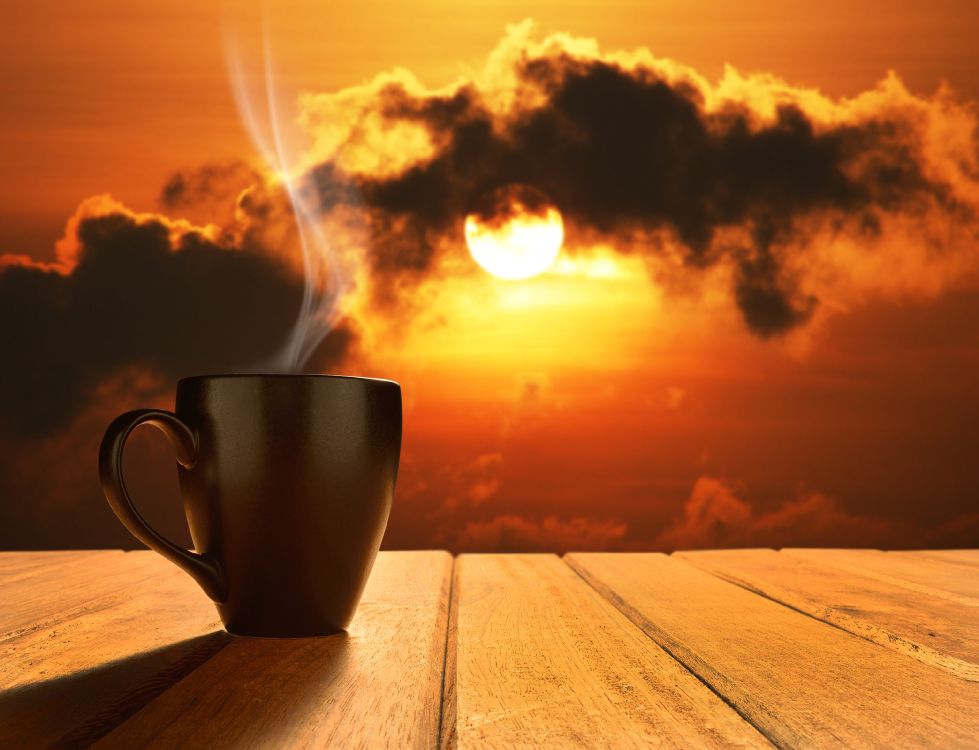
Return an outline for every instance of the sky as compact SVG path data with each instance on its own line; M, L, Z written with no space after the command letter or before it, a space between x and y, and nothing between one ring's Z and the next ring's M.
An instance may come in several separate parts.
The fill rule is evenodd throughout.
M396 378L405 393L405 439L398 494L384 546L481 551L819 545L892 547L975 546L979 541L979 394L976 117L979 15L968 3L833 2L804 7L775 3L277 3L265 17L290 166L313 179L324 208L331 277L343 294L306 370ZM261 57L259 4L104 2L73 8L42 2L4 9L0 138L0 344L9 358L0 394L0 545L6 548L133 546L100 497L94 466L101 430L119 410L147 405L172 406L173 385L180 375L246 368L274 353L288 338L303 284L294 221L276 177L249 136L229 84L228 39L237 40L239 68L253 93ZM564 244L556 263L535 278L508 282L483 271L468 253L462 221L474 213L490 225L516 185L538 193L563 216ZM138 434L127 457L131 487L148 517L174 538L186 540L174 472L161 436Z

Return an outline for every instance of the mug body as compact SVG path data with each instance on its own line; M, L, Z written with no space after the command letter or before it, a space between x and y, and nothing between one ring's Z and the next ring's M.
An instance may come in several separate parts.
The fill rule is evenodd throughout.
M344 630L351 620L377 554L391 508L399 462L401 438L401 391L392 381L336 376L243 375L186 378L178 384L175 413L198 436L196 461L178 471L191 533L197 551L215 561L226 584L225 597L216 604L228 632L242 635L297 637L328 634Z

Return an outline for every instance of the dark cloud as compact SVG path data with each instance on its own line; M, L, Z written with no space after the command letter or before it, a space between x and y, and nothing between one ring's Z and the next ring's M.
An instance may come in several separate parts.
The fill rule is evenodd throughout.
M747 326L758 336L767 338L784 333L808 321L818 301L814 296L796 293L781 276L778 264L768 250L764 248L756 257L739 260L734 285L734 298Z
M517 216L546 216L549 210L555 208L552 201L542 192L528 185L516 184L508 184L491 191L480 197L472 207L471 214L477 217L481 225L499 228Z
M700 91L692 85L666 81L650 68L627 69L600 59L580 59L558 54L548 57L524 57L516 70L522 99L536 103L497 115L474 84L447 95L413 95L396 82L379 91L375 109L385 119L424 124L436 148L434 156L392 177L349 177L370 213L374 238L370 254L380 289L386 279L423 276L431 267L443 237L457 236L468 212L505 212L506 199L526 197L534 211L552 200L563 214L570 238L596 234L610 238L622 252L656 253L661 244L641 240L665 229L681 242L690 268L703 267L729 255L736 269L732 294L748 327L762 338L780 334L808 321L819 301L803 292L782 257L804 245L801 223L828 219L838 227L851 222L857 232L874 232L883 212L914 211L948 200L945 189L924 176L911 122L891 114L853 124L819 127L797 106L785 104L764 124L747 106L731 105L720 111L707 111ZM336 198L339 172L330 164L323 166L325 192ZM742 243L719 242L719 230L742 229Z
M0 348L6 359L0 374L0 424L23 436L47 434L65 423L87 404L100 384L115 373L134 366L147 369L170 381L186 375L235 371L269 357L286 340L296 318L303 290L303 281L277 261L260 254L221 245L194 231L177 233L162 219L149 219L120 212L82 219L77 225L78 263L67 273L29 266L10 266L0 269ZM350 327L339 326L314 353L312 364L324 368L341 359L353 336Z
M261 175L253 168L245 162L232 160L205 164L195 168L175 172L166 180L159 196L159 201L162 206L168 209L197 208L206 203L217 203L224 207L233 206L235 197L246 187L261 181Z

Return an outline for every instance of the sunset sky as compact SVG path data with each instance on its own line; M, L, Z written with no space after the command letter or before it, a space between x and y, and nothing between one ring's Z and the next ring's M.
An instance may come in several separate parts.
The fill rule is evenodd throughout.
M397 498L385 546L466 550L664 549L735 546L976 546L979 542L979 159L977 133L979 12L969 3L824 2L820 4L660 2L275 3L265 15L282 126L294 174L315 176L330 244L329 274L343 289L332 331L306 366L314 371L390 377L405 388L405 442ZM104 505L94 472L100 431L117 412L138 406L172 406L173 384L183 374L252 367L286 342L302 282L295 228L278 176L249 136L229 83L229 42L236 42L242 79L255 95L261 63L262 5L99 1L75 7L44 1L4 10L0 184L0 337L6 371L0 384L0 547L133 545ZM528 280L502 280L477 264L468 250L463 220L501 221L512 191L532 202L539 194L563 221L563 245L556 261ZM137 435L126 460L136 501L172 537L186 538L168 446L158 434ZM136 296L123 288L151 278L160 287ZM525 222L546 212L521 208Z

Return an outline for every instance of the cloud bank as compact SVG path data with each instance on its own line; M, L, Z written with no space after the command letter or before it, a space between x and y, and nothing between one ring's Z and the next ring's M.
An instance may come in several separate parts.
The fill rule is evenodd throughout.
M368 85L304 98L303 121L318 142L316 167L326 205L342 203L353 187L369 217L372 239L368 252L376 286L383 292L433 274L442 253L460 250L461 225L468 213L507 217L500 195L515 194L531 209L552 200L564 216L570 250L601 240L617 250L659 261L669 256L684 275L719 265L729 269L729 294L749 331L766 339L808 324L825 298L834 298L842 286L920 288L961 270L952 245L964 241L974 251L979 178L974 111L943 91L927 99L910 94L893 74L873 90L851 99L834 100L766 76L743 77L731 69L716 86L675 62L654 59L648 52L602 54L594 42L557 35L535 42L531 23L512 27L481 73L438 91L427 90L405 71L382 75Z
M643 256L662 278L724 268L728 296L751 333L769 339L805 326L822 310L842 309L870 291L935 290L975 270L979 173L975 111L942 91L931 98L914 97L893 75L874 90L847 100L833 100L767 76L742 77L731 69L715 86L680 64L655 58L646 51L603 54L594 42L556 34L536 42L531 23L512 26L482 71L441 90L427 90L405 71L383 74L369 84L301 99L301 120L314 139L306 164L342 245L354 224L363 234L353 252L362 314L411 318L398 304L414 298L412 287L439 276L444 256L465 254L462 226L469 213L488 223L505 220L517 201L530 213L554 202L564 217L568 253L601 241L618 253ZM0 264L0 346L11 362L0 383L0 421L25 434L52 429L70 417L99 383L125 366L146 366L168 379L195 372L237 370L260 361L286 340L302 294L294 224L281 188L244 163L225 163L175 173L161 189L161 208L199 222L133 212L102 197L86 200L70 221L56 263L44 264L7 254ZM338 327L309 367L317 369L339 360L353 337L349 322Z
M71 221L56 263L42 264L8 258L0 270L0 349L7 357L0 374L0 425L24 437L48 434L72 419L110 377L131 367L145 369L170 382L186 375L237 371L270 355L281 344L294 322L304 284L288 267L270 255L241 249L232 237L153 214L136 214L105 197L85 202ZM326 367L343 354L353 337L352 328L340 325L322 345L312 366Z
M471 212L489 224L505 220L518 200L531 213L554 203L563 215L568 253L586 252L595 245L644 260L656 282L688 289L683 279L717 278L724 297L751 334L768 340L802 330L872 294L938 293L976 273L979 172L975 109L943 90L928 98L909 93L895 75L856 97L835 100L766 75L743 76L731 69L717 83L647 52L603 53L594 42L556 34L538 41L528 23L513 27L481 69L440 90L427 89L405 70L384 74L367 84L302 98L300 120L314 139L304 167L314 178L323 206L356 268L356 314L409 323L421 284L452 282L467 266L462 226ZM101 503L91 470L92 452L108 415L171 391L177 377L204 372L239 371L259 364L285 343L304 293L294 225L282 190L260 170L236 161L177 172L161 187L159 213L137 213L102 196L85 200L70 220L54 261L42 262L10 254L0 257L0 443L9 449L0 476L7 512L35 493L32 515L7 536L50 542L51 509L88 492L77 513ZM771 511L754 507L723 479L701 477L672 525L640 535L636 518L547 511L536 514L508 505L504 451L493 442L457 470L430 474L425 502L441 512L438 531L455 550L660 548L797 544L968 543L976 538L976 514L955 519L931 536L875 518L855 515L823 493L803 493ZM547 376L530 376L522 386L518 404L504 414L503 439L527 436L555 407L546 403ZM307 367L315 372L341 363L371 320L348 318L334 329ZM657 397L666 411L684 404L685 391L676 385ZM428 527L409 546L432 546ZM66 525L61 540L77 542Z

